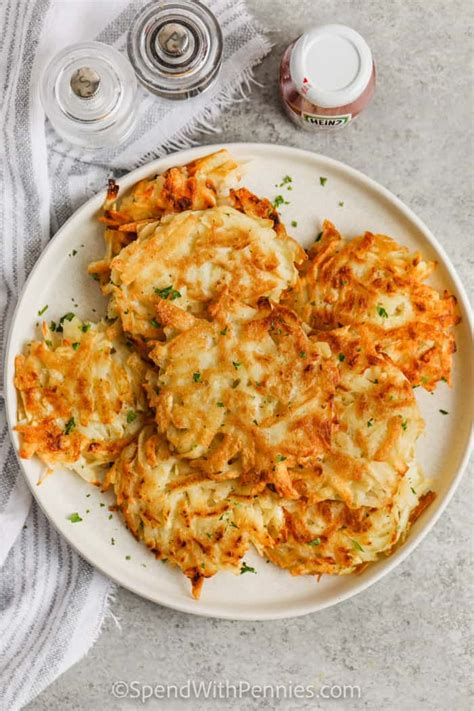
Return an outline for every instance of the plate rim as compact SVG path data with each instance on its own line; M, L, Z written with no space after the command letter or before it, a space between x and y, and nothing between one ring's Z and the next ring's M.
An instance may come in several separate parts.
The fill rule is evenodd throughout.
M16 410L11 396L7 378L12 360L11 346L12 334L20 308L31 281L52 248L59 240L70 224L102 198L102 193L98 192L86 201L64 222L39 255L19 294L10 322L4 353L2 372L4 385L4 400L9 437L24 481L41 510L55 529L75 551L98 571L119 585L149 601L177 611L199 616L220 619L258 621L295 618L331 607L359 594L376 583L391 572L409 556L436 524L448 505L463 476L473 447L474 433L472 427L457 471L438 506L431 516L416 534L409 536L406 542L388 559L383 567L375 568L373 574L359 578L359 584L326 601L303 604L301 608L252 614L242 613L213 612L209 609L198 609L195 600L190 597L188 601L158 600L150 594L106 571L61 530L58 523L48 514L28 477L17 447L13 430ZM318 161L341 171L385 198L415 226L439 256L454 285L465 315L472 342L474 319L469 300L463 284L444 248L424 222L397 196L374 179L344 162L316 152L291 146L264 142L222 143L199 145L171 153L143 164L121 176L118 181L127 181L127 188L168 163L181 164L190 161L196 156L223 149L234 151L268 150L272 153L286 153L295 154Z

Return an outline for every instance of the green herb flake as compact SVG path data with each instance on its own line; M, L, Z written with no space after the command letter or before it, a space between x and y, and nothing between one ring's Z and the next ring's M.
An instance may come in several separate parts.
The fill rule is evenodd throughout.
M407 430L407 426L408 426L407 420L403 420L401 425L403 430L405 431Z
M83 520L77 512L74 512L67 517L70 522L74 523L83 521Z
M150 324L151 324L153 328L159 329L161 326L161 324L154 318L150 320Z
M377 310L378 315L382 318L388 318L388 314L386 310L383 306L379 304L376 308Z
M352 544L355 549L361 552L364 552L364 550L358 541L354 539L351 539Z
M78 253L76 249L73 249L72 252L72 256L76 256L77 252Z
M449 413L449 412L443 409L439 409L439 412L444 415L448 415Z
M417 494L416 490L412 487L410 487L411 490L414 495L418 495Z
M217 401L216 404L218 407L222 408L224 407L224 403L220 401Z
M169 286L164 288L155 288L154 291L158 295L163 299L167 299L171 301L182 297L181 293L177 290L173 288L173 284Z
M39 316L42 316L46 311L48 309L48 305L45 305L42 309L37 312L38 317Z
M308 542L308 545L312 546L316 546L321 544L321 539L318 537Z
M67 422L65 426L64 433L67 435L69 435L75 427L76 425L74 417L71 417Z
M256 574L257 573L256 569L246 564L245 560L242 565L240 570L240 574L248 573L248 572Z
M296 228L298 226L298 222L296 220L292 220L291 222L291 226L294 228Z
M277 195L274 200L273 204L275 208L278 208L282 205L288 205L289 203L290 202L286 201L282 195Z
M319 242L321 239L323 235L323 231L320 231L316 237L315 239L315 243Z
M232 389L236 389L240 383L241 381L240 379L236 379L232 381L231 387Z
M51 340L47 339L46 338L45 343L48 347L52 347L53 344Z
M113 513L109 514L108 518L110 521L113 517L113 514L111 514Z
M320 176L320 184L321 186L325 186L327 181L327 177L324 177Z
M232 361L233 366L236 370L240 368L242 364L242 363L234 361Z
M73 344L72 342L72 347L74 351L77 351L80 346L80 342L74 342Z
M115 540L112 536L111 539L111 545L115 545Z
M132 558L130 557L132 556L129 555L125 556L126 561L127 560L129 560Z
M101 502L99 503L100 507L105 507L105 503Z
M344 205L344 201L339 201L338 205L340 206L338 207L343 207Z
M136 420L137 414L133 410L129 410L126 417L127 423L131 423Z
M276 461L278 462L282 462L286 460L287 458L286 456L279 454L276 457Z
M299 353L299 357L303 359L304 359L308 356L307 355L305 351L300 351Z
M373 426L374 418L370 418L367 422L367 427L371 427Z
M340 362L344 362L345 360L345 355L343 353L339 353L338 358L338 359Z
M81 327L81 331L84 333L87 333L91 328L91 324L89 323L83 323Z
M196 372L194 373L193 374L193 381L196 383L201 381L201 374L200 372Z
M371 382L373 384L377 384L379 383L378 379L370 380L369 378L369 382Z
M220 331L220 335L224 336L226 335L228 331L228 327L226 327Z

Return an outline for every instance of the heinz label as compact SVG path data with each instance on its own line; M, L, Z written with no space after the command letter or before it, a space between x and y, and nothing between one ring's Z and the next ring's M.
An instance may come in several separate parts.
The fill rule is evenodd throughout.
M342 127L348 124L352 118L352 114L348 114L335 116L314 114L303 112L302 115L303 122L321 128L333 128Z

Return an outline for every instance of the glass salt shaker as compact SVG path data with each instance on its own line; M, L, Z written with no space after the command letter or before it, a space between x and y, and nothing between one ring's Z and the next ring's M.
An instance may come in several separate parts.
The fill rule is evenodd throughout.
M177 0L170 2L155 0L140 10L132 22L128 37L128 53L130 61L140 82L152 93L171 99L185 99L198 95L210 87L215 82L222 62L223 48L223 36L219 23L207 6L197 0Z
M286 112L295 124L307 130L336 129L346 126L364 110L372 99L375 91L376 73L371 51L368 45L361 35L351 28L343 25L334 24L316 27L306 32L294 41L286 50L281 61L280 76L280 91Z
M40 97L45 112L58 134L71 143L86 149L94 150L115 146L126 140L132 132L135 121L135 99L137 83L133 69L127 59L118 51L106 44L90 41L69 46L54 56L44 70L40 85Z

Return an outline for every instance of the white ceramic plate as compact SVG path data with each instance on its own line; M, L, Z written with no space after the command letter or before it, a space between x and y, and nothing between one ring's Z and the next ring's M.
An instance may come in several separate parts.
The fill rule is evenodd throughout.
M447 504L459 480L468 456L471 421L470 394L473 390L470 363L470 318L468 302L461 284L445 253L425 225L399 200L385 189L362 174L334 160L307 151L265 144L232 144L227 147L239 161L248 162L243 183L256 193L271 199L281 193L290 204L281 206L281 212L290 232L306 247L313 241L324 218L330 218L345 235L354 236L367 229L388 234L413 249L419 248L426 257L437 259L440 264L433 282L435 286L447 288L457 296L463 321L456 329L458 352L454 361L454 381L452 389L441 383L433 396L417 388L416 392L426 424L426 433L419 442L418 455L425 470L433 479L438 496L435 502L415 524L406 543L394 555L371 566L361 576L323 577L318 584L313 576L294 578L250 552L245 559L259 572L238 577L222 572L205 583L200 601L191 599L189 581L180 573L157 560L127 532L118 515L107 510L113 497L103 495L70 472L60 470L37 486L42 467L38 461L19 460L30 488L45 513L57 528L83 557L123 586L152 601L189 613L233 619L265 619L297 616L331 606L363 590L386 574L405 558L434 524ZM87 264L103 254L101 228L95 218L103 199L101 193L83 205L63 226L42 254L28 280L15 312L7 352L5 380L8 417L11 429L16 423L16 395L13 385L14 357L34 335L38 309L50 304L43 318L56 319L71 308L83 319L94 320L105 312L105 302L96 284L86 273ZM205 146L181 152L139 168L120 180L121 191L130 187L138 180L217 149L220 146ZM277 186L287 174L292 177L292 190ZM82 523L71 523L67 517L76 510L83 517ZM18 437L12 432L13 445L18 448ZM291 220L298 220L297 229L290 228ZM320 175L328 179L323 187L320 183ZM442 416L439 409L447 410L450 415Z

